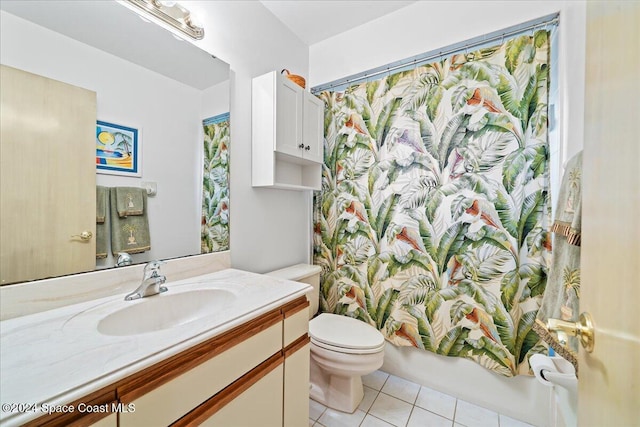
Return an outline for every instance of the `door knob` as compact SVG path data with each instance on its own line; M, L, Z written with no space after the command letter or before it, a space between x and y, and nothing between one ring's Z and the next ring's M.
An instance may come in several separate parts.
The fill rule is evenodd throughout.
M304 149L304 144L302 143L301 142L298 146L298 148L302 149L303 147Z
M92 232L90 231L85 230L78 235L72 235L71 238L79 237L82 241L90 241L93 236Z
M571 336L578 337L583 348L589 353L593 351L595 339L594 334L594 326L592 318L590 314L586 312L580 314L578 322L570 322L551 318L547 320L546 326L548 330L554 332L561 331Z

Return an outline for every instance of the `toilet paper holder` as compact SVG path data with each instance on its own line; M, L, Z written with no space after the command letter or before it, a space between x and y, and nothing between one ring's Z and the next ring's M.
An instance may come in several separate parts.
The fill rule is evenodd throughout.
M546 326L549 331L554 332L562 331L571 336L578 337L582 346L587 352L591 353L593 350L595 342L594 329L594 324L591 315L586 312L580 314L578 322L571 322L558 319L550 318L547 321Z

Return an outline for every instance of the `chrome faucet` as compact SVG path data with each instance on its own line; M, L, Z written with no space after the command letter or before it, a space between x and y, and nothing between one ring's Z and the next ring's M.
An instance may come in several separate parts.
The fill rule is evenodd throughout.
M144 268L144 273L142 282L136 290L125 296L126 301L139 299L145 297L155 295L164 292L168 290L165 286L161 286L166 282L166 276L159 274L160 267L164 262L155 260L157 261L152 261L146 264Z

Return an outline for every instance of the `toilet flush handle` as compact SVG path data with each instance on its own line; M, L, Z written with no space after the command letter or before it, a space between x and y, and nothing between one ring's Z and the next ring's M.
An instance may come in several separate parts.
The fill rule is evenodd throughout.
M562 331L571 336L578 337L583 348L590 353L593 351L595 340L594 324L591 315L586 312L580 314L578 322L570 322L552 318L548 319L546 326L549 331L554 332Z

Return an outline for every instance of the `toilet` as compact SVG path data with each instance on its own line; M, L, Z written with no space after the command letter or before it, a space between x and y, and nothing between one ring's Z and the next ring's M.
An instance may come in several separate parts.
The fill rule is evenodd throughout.
M364 395L361 377L373 372L381 367L383 363L385 341L383 335L375 328L359 320L345 316L327 313L323 313L315 317L319 306L320 278L321 267L313 265L299 264L294 266L267 273L268 276L310 284L314 290L306 295L310 303L309 323L310 349L310 397L314 400L336 410L352 413L356 410Z

